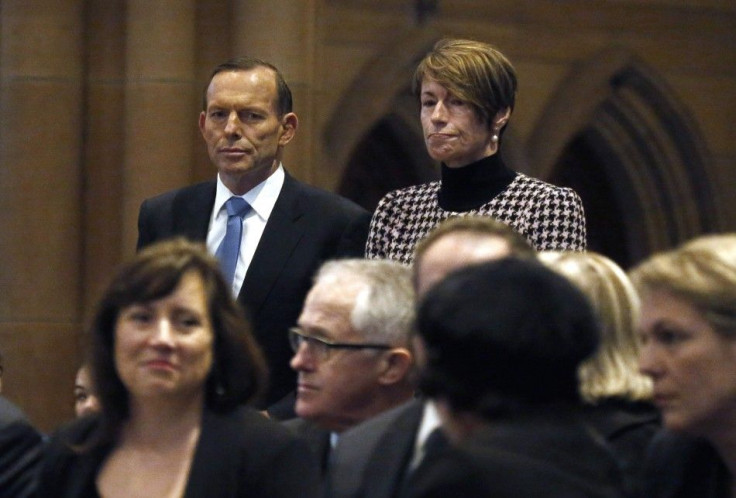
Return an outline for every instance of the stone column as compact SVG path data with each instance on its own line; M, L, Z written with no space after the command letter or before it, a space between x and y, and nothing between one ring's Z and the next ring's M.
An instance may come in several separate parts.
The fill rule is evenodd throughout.
M125 109L124 130L123 215L123 251L126 256L132 255L137 237L137 215L141 201L147 197L189 184L192 176L192 140L196 139L199 108L194 78L195 42L195 0L127 0Z
M85 172L84 265L84 317L89 319L102 292L108 283L113 271L125 256L122 246L123 180L123 168L125 141L124 126L124 92L126 8L126 0L86 0L86 36L89 41L86 51L86 72L84 168Z
M82 68L83 0L3 0L0 6L0 206L0 349L5 359L3 394L19 404L42 430L49 430L72 415L74 373L80 327L82 184L81 168L81 116L83 87Z

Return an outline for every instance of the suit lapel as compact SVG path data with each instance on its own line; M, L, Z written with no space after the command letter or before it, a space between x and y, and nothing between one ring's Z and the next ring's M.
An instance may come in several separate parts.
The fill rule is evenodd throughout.
M293 418L282 422L282 424L308 444L311 452L318 458L320 464L320 468L323 473L327 471L327 465L331 450L330 431L319 427L315 424L304 419L298 418Z
M400 415L383 435L372 453L373 457L368 463L363 480L364 490L364 496L369 497L373 496L378 497L395 496L399 490L413 453L414 444L423 412L423 402L414 402L410 408Z
M214 204L216 192L216 182L212 181L196 185L190 189L177 195L173 202L174 227L174 233L180 234L192 240L206 241L209 224L212 211Z
M222 486L227 486L228 478L231 474L233 464L237 465L239 457L236 445L222 444L230 439L233 434L228 432L231 428L228 421L205 409L203 413L201 430L193 458L185 491L185 497L216 496L220 493L224 493Z
M330 432L324 429L322 429L311 423L306 423L305 427L301 433L316 455L319 460L321 469L323 473L326 471L330 452L331 451L330 438Z
M281 274L300 240L304 235L305 227L298 222L303 215L304 211L299 202L299 194L296 182L287 173L283 186L265 228L245 277L239 298L243 302L248 304L253 313L257 313L274 284Z

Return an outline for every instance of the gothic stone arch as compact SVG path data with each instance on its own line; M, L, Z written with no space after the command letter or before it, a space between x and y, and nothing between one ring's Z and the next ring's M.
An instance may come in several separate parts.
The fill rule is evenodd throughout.
M625 267L655 251L671 247L698 234L717 230L716 208L713 204L713 189L708 173L711 160L700 133L689 112L659 76L640 60L626 51L614 48L602 52L580 66L573 68L551 99L528 141L527 148L533 173L554 183L572 186L579 192L586 206L590 248L611 256Z

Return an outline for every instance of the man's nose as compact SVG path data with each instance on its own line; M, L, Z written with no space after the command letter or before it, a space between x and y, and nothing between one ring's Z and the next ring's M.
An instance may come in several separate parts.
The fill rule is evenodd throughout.
M313 368L313 358L309 351L308 344L304 340L299 346L297 350L290 361L290 365L292 369L296 371L309 370Z
M240 120L236 111L231 111L226 122L225 131L226 134L231 135L235 134L240 135Z

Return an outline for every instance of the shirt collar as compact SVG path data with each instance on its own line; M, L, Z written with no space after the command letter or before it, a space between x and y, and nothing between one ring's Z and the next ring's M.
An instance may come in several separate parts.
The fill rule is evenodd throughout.
M424 404L424 408L421 423L417 435L417 446L421 448L429 435L433 430L441 426L441 421L435 403L431 400L427 400Z
M333 449L337 446L339 438L339 434L335 432L330 432L329 437L329 441L331 449Z
M281 163L279 167L265 180L241 196L251 207L257 216L267 221L273 209L284 182L285 178L285 173ZM236 196L223 184L218 173L216 184L216 194L213 212L213 219L224 207L225 202L231 197Z

